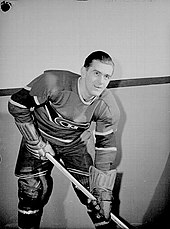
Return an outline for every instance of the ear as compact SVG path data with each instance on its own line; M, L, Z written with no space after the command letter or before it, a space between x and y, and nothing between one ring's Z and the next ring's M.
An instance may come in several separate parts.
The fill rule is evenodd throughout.
M83 79L86 75L86 68L83 66L81 69L81 76Z

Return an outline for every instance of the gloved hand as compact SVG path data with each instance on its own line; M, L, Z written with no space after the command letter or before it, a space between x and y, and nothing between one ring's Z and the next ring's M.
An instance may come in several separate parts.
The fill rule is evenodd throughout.
M26 146L29 151L30 152L37 158L43 160L49 160L46 157L46 153L50 153L53 156L55 156L55 153L50 144L47 142L45 143L40 137L38 144L36 141L34 144L34 141L30 142L27 141L26 144Z
M53 156L55 155L54 151L49 143L47 141L46 143L43 141L41 136L39 136L38 132L33 122L23 123L15 122L25 141L26 147L28 150L28 151L32 153L36 158L44 160L49 160L46 158L46 154L47 152L49 153Z
M92 135L92 133L90 129L87 130L86 130L81 134L80 138L82 142L86 145L90 139Z
M98 188L99 189L94 189L92 192L93 196L97 199L96 200L92 200L91 203L95 209L97 218L104 216L105 220L108 221L109 221L111 217L110 215L112 206L113 198L111 191L107 190L105 190Z
M102 171L98 169L93 166L91 166L89 170L89 175L90 191L96 199L94 202L93 200L89 203L90 205L89 206L96 216L96 218L100 218L104 221L109 221L111 217L110 213L111 213L112 204L113 200L112 192L115 181L116 174L116 170L105 171L105 172Z

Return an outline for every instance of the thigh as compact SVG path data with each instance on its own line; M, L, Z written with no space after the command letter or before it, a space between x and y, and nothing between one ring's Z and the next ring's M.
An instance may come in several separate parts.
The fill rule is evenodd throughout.
M85 188L89 190L89 167L94 164L91 156L88 152L86 146L84 146L80 148L73 148L63 154L62 155L61 157L63 161L66 168L76 180L80 182ZM75 189L76 193L82 203L86 202L86 198L79 190ZM74 185L72 186L75 188Z
M87 173L89 172L89 168L92 164L93 166L93 161L91 155L88 153L86 145L85 145L78 147L78 146L74 148L71 148L66 151L65 152L65 149L63 153L61 153L61 157L67 169L73 169L83 171L86 173Z

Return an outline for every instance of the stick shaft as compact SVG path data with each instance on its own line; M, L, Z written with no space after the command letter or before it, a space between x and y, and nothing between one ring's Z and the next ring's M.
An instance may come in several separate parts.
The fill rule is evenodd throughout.
M56 160L54 158L50 153L46 153L46 157L62 172L65 176L81 190L87 197L93 200L97 200L96 199L82 184L81 186L81 183L76 180L64 167ZM111 219L118 225L122 228L126 229L130 229L120 220L112 213L111 214Z

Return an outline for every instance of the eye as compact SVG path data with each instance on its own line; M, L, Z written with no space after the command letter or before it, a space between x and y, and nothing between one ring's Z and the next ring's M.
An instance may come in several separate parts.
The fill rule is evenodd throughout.
M106 76L105 74L105 79L110 79L111 77L111 76L107 74Z
M93 73L97 76L101 75L100 74L100 72L96 71Z

